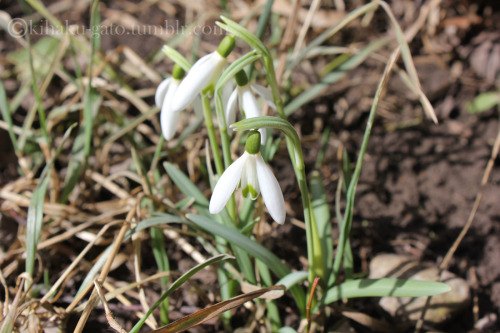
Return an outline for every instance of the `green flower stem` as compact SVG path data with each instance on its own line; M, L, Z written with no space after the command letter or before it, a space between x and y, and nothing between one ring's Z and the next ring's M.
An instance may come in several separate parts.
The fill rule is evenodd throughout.
M312 267L309 270L308 282L312 283L315 276L319 276L324 281L326 280L324 262L322 256L321 245L321 241L313 212L310 194L308 187L300 141L295 144L295 148L287 135L287 146L290 156L294 156L296 152L300 151L299 157L301 161L296 161L296 176L301 194L304 212L304 218L306 225L306 235L308 251L308 259ZM284 106L282 101L271 55L268 51L263 57L267 75L267 79L270 86L278 114L284 120L286 120L286 115L284 111Z
M215 95L216 113L219 126L219 130L221 138L223 157L225 170L231 165L232 161L230 149L230 143L224 112L221 92L219 88L215 90ZM227 204L226 207L231 218L236 225L238 220L237 219L236 204L235 199L233 194Z
M292 136L286 135L287 148L295 168L295 172L301 193L304 209L304 217L306 225L306 232L308 251L308 259L311 266L309 270L309 282L312 283L315 275L319 276L325 282L326 269L323 265L321 246L321 242L313 214L312 206L305 173L300 141L293 127L291 127L296 137L292 142ZM263 44L261 40L237 23L225 17L221 17L223 23L217 23L221 27L246 41L263 59L264 65L266 69L266 75L268 83L271 88L274 102L276 106L278 114L281 119L286 121L286 116L274 68L273 59L269 49ZM263 125L262 127L275 127Z
M202 99L203 110L206 126L208 133L209 139L215 163L217 173L220 175L224 172L224 167L221 156L219 146L217 142L217 138L212 118L212 110L210 104L210 98L203 94Z

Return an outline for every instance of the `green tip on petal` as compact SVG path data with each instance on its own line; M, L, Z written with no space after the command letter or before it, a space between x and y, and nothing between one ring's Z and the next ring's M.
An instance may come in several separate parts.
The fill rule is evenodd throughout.
M254 155L260 152L261 139L261 135L259 131L252 130L249 134L248 134L246 142L246 151L250 154Z
M172 77L175 79L179 80L183 79L185 75L185 71L184 70L180 65L176 64L175 63L172 72Z
M259 193L256 190L252 185L247 185L246 187L242 189L242 193L243 197L248 198L249 193L252 199L256 199Z
M234 77L237 84L237 85L241 87L246 85L248 82L248 78L244 70L241 70L237 73L236 73Z
M235 38L232 34L231 36L227 36L222 40L217 49L217 51L221 56L225 58L231 53L235 46Z

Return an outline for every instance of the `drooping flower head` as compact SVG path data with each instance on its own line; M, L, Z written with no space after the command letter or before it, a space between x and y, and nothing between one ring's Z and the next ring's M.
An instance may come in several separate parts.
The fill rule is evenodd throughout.
M184 70L179 65L175 64L172 73L172 77L168 78L161 82L156 91L155 98L156 106L160 108L160 122L163 136L166 140L170 140L174 136L180 112L182 109L178 111L174 111L171 107L176 96L177 90L185 74Z
M230 96L227 103L225 115L226 117L226 122L228 126L234 123L236 119L236 114L237 104L246 118L250 118L262 116L262 112L255 97L256 94L262 97L272 108L276 108L272 100L272 95L268 88L258 85L249 83L248 78L245 71L241 70L235 75L235 79L237 86ZM265 129L260 129L262 143L264 143L266 139L266 133Z
M260 153L261 137L259 131L251 131L248 136L246 142L245 153L229 166L219 179L214 189L209 206L209 210L211 214L217 214L222 210L235 190L240 186L244 197L250 196L252 200L256 199L261 192L265 204L273 220L280 224L284 223L286 213L283 195L281 189L277 180L269 166L264 161Z
M219 45L216 51L202 57L192 66L187 75L178 88L175 99L172 105L172 110L179 111L185 108L191 103L192 103L195 97L204 91L208 90L213 91L215 84L227 63L226 57L233 51L235 44L235 36L226 36Z

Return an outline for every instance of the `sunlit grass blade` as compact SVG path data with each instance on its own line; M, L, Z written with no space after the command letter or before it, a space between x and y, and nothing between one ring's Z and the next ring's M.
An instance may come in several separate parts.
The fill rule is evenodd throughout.
M219 236L225 239L236 246L244 250L249 254L260 260L275 274L280 278L282 278L291 273L290 269L275 255L264 247L233 229L228 228L221 225L209 218L192 214L187 214L186 217L198 226L206 231ZM295 285L290 290L293 295L299 309L302 314L305 314L305 295L303 291L299 286Z
M232 33L236 36L244 40L253 48L257 50L260 54L265 55L269 55L269 51L262 42L261 40L251 33L245 28L228 18L221 15L221 20L225 23L217 22L215 23L220 26L220 27Z
M361 279L348 281L329 289L326 293L320 304L322 306L332 303L345 298L372 297L382 297L386 296L397 297L410 297L431 296L450 291L451 287L444 283L440 282L413 280L386 278L380 279Z
M191 66L190 62L182 55L177 51L173 48L165 44L162 48L162 52L174 62L180 66L187 72L190 70Z
M438 122L434 109L429 101L423 92L421 86L418 76L408 44L406 37L403 32L399 24L394 16L390 7L385 1L380 1L380 6L384 9L388 16L395 30L396 36L401 49L401 57L405 65L406 70L408 73L413 86L415 91L419 97L419 99L426 115L433 120L433 122L437 124Z
M157 265L160 272L170 272L170 266L167 253L165 249L165 245L164 238L163 234L161 230L156 228L151 228L150 232L152 240L153 255L155 259ZM160 307L160 320L162 324L167 324L169 321L168 317L169 309L169 302L167 297ZM160 283L163 291L167 289L169 279L168 277L164 277L160 279Z
M235 258L231 256L226 254L223 254L216 256L209 259L205 262L194 267L185 273L170 285L170 286L161 296L143 317L139 321L132 329L129 333L137 333L140 329L148 317L162 304L164 300L180 287L192 276L199 271L206 267L210 265L218 262L222 260L233 259Z
M193 197L197 203L205 207L208 207L209 203L207 199L195 184L194 185L188 177L185 174L172 164L168 162L164 162L164 167L168 174L172 180L177 186L186 196Z
M92 124L88 124L88 121L84 120L84 124L80 129L78 134L74 141L72 149L72 155L68 166L68 170L64 182L65 186L61 194L60 202L65 203L79 180L82 173L82 170L90 154L90 150L85 154L86 144L91 138L91 131L86 130L88 126L92 127ZM98 95L97 90L91 90L91 95L89 99L86 103L89 103L91 117L96 115L102 101L102 97ZM89 145L87 149L91 149ZM89 119L89 117L85 118L85 119Z
M342 64L334 71L325 76L319 83L309 88L301 94L296 97L285 106L285 114L289 115L299 109L300 107L314 99L323 93L328 87L337 82L345 76L347 75L347 72L355 68L368 58L368 56L390 42L390 38L382 38L371 43L358 53L352 56Z
M152 333L178 333L201 324L221 314L226 311L230 310L256 298L262 297L266 297L266 294L274 294L270 297L275 298L281 297L285 288L284 286L272 286L269 287L246 293L208 307L204 309L180 319L167 326L152 331Z
M8 127L8 132L14 149L16 153L20 153L19 152L17 141L17 138L14 132L13 127L12 117L11 116L8 102L5 89L3 83L3 81L0 81L0 111L5 122L7 123Z
M37 186L32 195L28 209L26 233L26 256L25 269L28 274L33 277L36 255L37 248L43 224L43 210L46 192L50 181L50 170L51 170L55 160L60 153L64 144L70 135L71 132L74 127L74 125L68 129L64 135L60 145L43 170ZM31 282L27 280L26 287L29 289Z
M328 39L336 33L342 30L346 26L353 21L363 15L377 8L378 4L377 1L373 1L367 4L348 13L341 21L330 28L317 37L302 50L287 66L287 70L291 70L300 63L305 56L313 49L319 46Z
M400 53L400 48L398 47L392 54L386 66L383 74L378 86L370 111L367 123L355 169L353 173L352 178L348 186L346 197L346 204L343 223L340 229L340 232L338 244L333 266L333 274L331 274L328 283L329 286L333 285L339 277L341 266L347 246L352 223L355 195L358 181L360 176L374 121L377 109L384 89L388 81L389 75Z

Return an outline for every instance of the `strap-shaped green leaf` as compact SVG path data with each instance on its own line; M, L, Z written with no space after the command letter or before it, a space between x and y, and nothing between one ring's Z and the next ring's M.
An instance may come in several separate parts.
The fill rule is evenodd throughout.
M438 282L414 280L397 279L391 278L384 278L380 279L364 279L352 280L330 288L326 293L319 306L326 305L344 298L375 297L393 296L394 297L411 297L430 296L450 291L451 287L442 282ZM319 309L315 309L315 312Z

